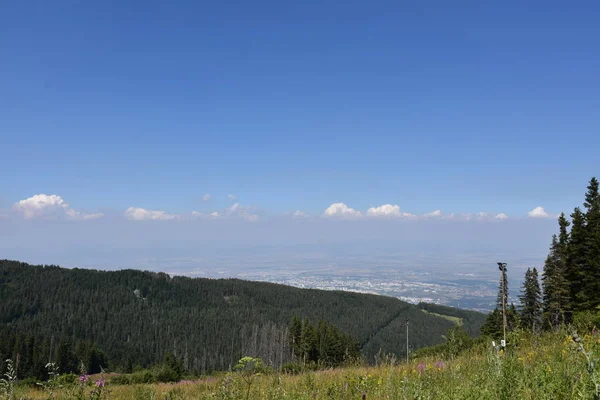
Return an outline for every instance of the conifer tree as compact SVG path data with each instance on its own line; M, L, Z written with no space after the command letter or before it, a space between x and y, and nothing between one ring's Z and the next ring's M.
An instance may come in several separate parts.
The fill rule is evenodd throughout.
M570 234L568 230L570 223L566 218L564 213L561 213L558 219L559 226L558 249L559 255L563 260L566 263L568 255L568 247L570 238Z
M503 331L502 312L496 308L488 315L486 322L481 328L481 334L489 336L495 339L498 339L502 337Z
M508 331L512 331L516 329L520 326L520 317L518 312L514 304L515 303L511 303L509 307L507 307L507 329Z
M586 260L586 232L585 215L577 206L571 215L572 225L568 247L567 261L566 266L566 276L568 280L571 303L574 311L578 311L582 310L583 300L583 292L582 291L585 279L584 269Z
M588 310L593 309L600 304L600 201L599 184L598 180L594 177L590 181L586 195L584 205L587 209L585 217L586 221L585 238L585 262L582 273L583 272L581 304L582 309Z
M552 243L549 254L545 263L542 283L544 291L543 297L544 307L544 322L546 326L555 328L565 322L567 309L569 301L569 287L567 279L565 277L566 269L564 261L561 257L559 241L556 235L553 235Z
M541 311L542 307L541 298L541 292L538 277L538 273L536 268L531 269L529 267L525 274L525 278L522 289L522 293L519 299L521 303L520 310L520 316L522 327L536 333L541 327Z

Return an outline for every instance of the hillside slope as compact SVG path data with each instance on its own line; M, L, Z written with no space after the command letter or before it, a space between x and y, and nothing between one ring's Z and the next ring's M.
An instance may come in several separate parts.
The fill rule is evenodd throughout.
M147 366L160 362L168 351L183 361L185 369L202 372L227 369L243 355L258 356L277 368L291 359L288 339L288 327L293 316L308 318L316 322L322 318L359 340L364 356L371 361L379 350L402 357L405 353L405 318L410 317L410 345L412 349L441 343L444 334L455 324L447 318L424 312L418 307L390 297L354 293L295 288L276 284L229 279L212 279L171 277L166 274L129 270L111 272L82 269L66 269L55 266L34 266L14 261L0 261L0 354L2 359L12 357L16 346L15 341L23 342L22 336L27 335L48 352L61 341L67 339L72 343L91 341L107 354L112 369L128 370L137 365ZM468 331L477 331L482 322L482 314L461 310Z

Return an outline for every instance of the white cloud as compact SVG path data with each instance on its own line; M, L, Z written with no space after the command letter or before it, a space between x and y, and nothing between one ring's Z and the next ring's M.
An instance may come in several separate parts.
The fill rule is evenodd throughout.
M90 220L103 217L103 213L87 214L83 213L70 208L69 204L64 201L60 196L56 195L37 194L29 198L20 201L14 204L13 209L22 214L25 219L30 219L40 217L55 217L64 216L68 219L75 220Z
M378 207L372 207L367 210L367 216L375 216L398 217L403 216L398 205L385 204Z
M372 207L367 210L367 215L371 217L376 217L399 218L416 218L417 216L413 214L401 211L399 205L385 204L378 207Z
M252 207L241 206L239 203L234 203L233 205L225 209L224 216L229 216L240 217L249 221L255 222L259 219L258 215L251 213Z
M299 210L296 211L292 213L291 214L293 218L305 218L309 216L305 213Z
M100 218L104 216L104 214L102 213L95 213L87 214L68 208L65 212L68 218L75 220L92 220Z
M435 218L443 216L441 210L436 210L429 213L424 214L424 217L429 218Z
M227 208L221 212L217 211L207 214L203 214L196 211L192 212L192 216L194 217L219 218L241 218L250 221L254 222L259 220L259 216L253 213L252 212L252 207L243 206L238 203L234 203L234 204Z
M496 219L500 220L504 220L509 218L507 214L503 213L500 213L496 215L495 218Z
M228 198L233 201L234 201L238 198L237 197L231 194L228 194Z
M164 211L148 210L141 208L133 207L129 207L125 212L125 217L130 220L134 220L138 221L145 220L172 220L177 218L177 215L168 214Z
M532 218L548 218L549 216L547 212L545 211L543 207L539 206L528 212L528 216Z
M203 201L208 201L212 199L212 196L209 194L205 194L202 198Z
M340 202L341 203L334 203L329 206L324 212L324 216L329 217L360 217L361 215L360 211L355 210L349 207L345 204Z

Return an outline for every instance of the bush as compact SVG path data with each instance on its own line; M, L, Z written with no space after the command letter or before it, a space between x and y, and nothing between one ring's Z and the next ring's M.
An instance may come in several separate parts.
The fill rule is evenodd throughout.
M165 365L163 365L154 370L154 377L155 381L160 382L178 382L181 378L181 373L170 367Z
M287 363L282 366L282 372L288 374L295 375L299 374L303 372L303 368L302 365L295 363Z
M131 375L125 374L121 374L123 375L116 376L111 378L110 381L112 384L119 385L128 385L132 383L131 379Z
M23 379L18 382L18 385L24 387L36 388L39 387L37 379L36 379L33 377L28 377Z
M118 385L129 385L133 384L135 385L155 383L157 382L154 375L152 371L146 370L139 370L131 374L124 374L116 376L111 379L111 383Z
M59 376L57 379L57 384L61 386L71 386L75 385L78 381L78 376L72 373L67 373L69 374L64 374Z
M149 370L145 369L143 370L139 370L130 375L130 379L132 384L140 384L155 383L156 381L154 374Z
M579 333L590 333L594 327L600 328L600 310L596 311L586 310L575 314L573 320L573 324Z

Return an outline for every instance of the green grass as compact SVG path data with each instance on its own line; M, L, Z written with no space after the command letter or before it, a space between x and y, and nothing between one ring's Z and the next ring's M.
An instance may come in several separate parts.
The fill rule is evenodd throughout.
M421 311L427 314L440 317L450 321L457 325L458 326L462 326L463 322L463 320L462 319L458 317L440 314L432 312L422 309Z
M565 331L534 336L524 333L512 333L508 341L513 345L504 353L496 353L488 343L482 343L455 358L443 360L433 357L415 360L408 364L392 365L373 367L350 367L302 374L296 376L275 374L256 376L249 388L249 399L361 399L363 395L369 399L594 399L596 394L596 384L600 382L599 363L600 337L591 335L582 337L582 345L586 352L594 357L597 366L594 371L589 365L583 352L575 349L580 345L574 342ZM240 374L231 373L215 377L208 377L192 382L173 384L135 385L121 386L108 384L106 389L110 390L110 399L144 400L155 399L245 399L248 385ZM17 395L29 399L47 399L48 395L38 390L21 388ZM55 399L75 399L69 392L75 390L63 388L56 392ZM105 392L102 398L109 398Z

